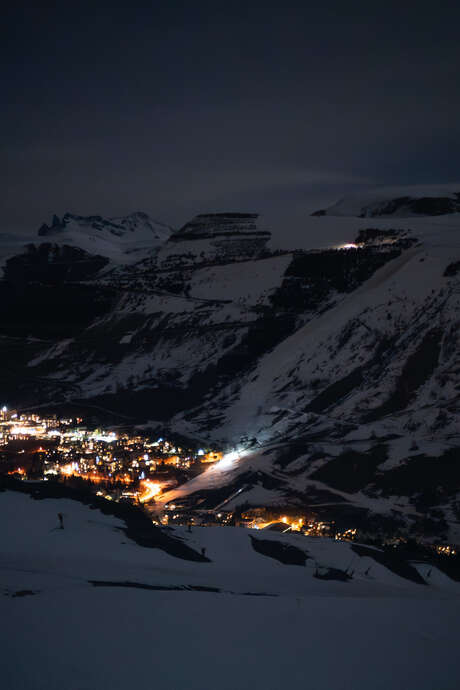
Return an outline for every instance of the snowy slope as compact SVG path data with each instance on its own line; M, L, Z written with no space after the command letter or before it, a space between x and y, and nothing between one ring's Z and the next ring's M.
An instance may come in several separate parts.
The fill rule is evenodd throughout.
M426 537L425 519L433 507L439 512L429 528L435 536L460 542L457 505L460 474L460 367L458 334L460 330L460 226L456 215L437 220L411 220L417 243L376 271L370 279L347 295L337 296L333 307L308 319L307 323L261 357L235 393L235 386L222 389L212 401L212 415L220 408L219 424L210 429L210 406L205 405L174 419L170 427L228 442L238 449L246 446L245 439L257 439L257 446L220 476L218 486L233 486L238 476L260 471L272 495L258 500L251 495L251 481L235 504L278 505L282 499L320 510L320 514L338 517L334 502L354 508L348 523L362 522L369 513L381 516L397 530L404 523ZM214 485L210 473L201 479L198 491Z
M439 215L460 212L460 183L448 185L419 185L391 187L379 187L342 199L327 209L315 213L319 215L369 217L389 216L394 217L410 217L414 216Z
M40 582L46 579L46 567L52 565L56 577L77 580L106 580L129 581L166 587L179 586L208 586L239 594L248 592L295 596L308 596L334 593L338 596L352 594L358 597L391 596L436 598L444 593L460 596L460 585L447 578L445 582L425 588L397 575L378 563L373 564L373 578L363 575L371 559L354 555L350 544L296 535L282 535L268 531L256 531L243 528L211 527L194 527L190 534L184 526L166 532L183 541L199 554L204 546L210 562L195 562L175 557L161 550L140 547L123 533L124 521L67 498L34 500L28 496L8 491L0 494L0 509L3 517L1 530L2 544L2 588L40 588ZM309 554L309 563L302 567L285 566L275 559L256 552L251 544L251 537L289 544ZM316 565L345 570L354 557L356 577L345 584L335 581L325 582L313 577ZM65 530L56 529L58 511L64 515ZM36 572L27 572L33 563Z
M198 563L176 558L157 549L139 547L122 533L123 522L66 498L35 501L27 496L0 492L0 530L2 549L0 576L0 651L3 687L30 690L75 690L110 687L116 690L137 685L149 686L153 679L157 689L228 690L262 687L272 690L309 684L321 690L338 688L450 689L457 688L460 678L456 664L452 664L458 640L459 586L434 568L426 586L401 577L367 556L357 556L348 544L232 528L194 528L191 534L180 528L170 533L197 549L205 548L210 562ZM251 536L269 542L309 553L304 565L287 565L254 549ZM354 578L346 582L317 579L314 572L328 568L347 569L353 564ZM64 512L65 530L56 529L57 512Z
M305 408L314 400L319 387L341 378L352 369L372 360L372 354L378 344L392 337L398 337L393 347L399 353L399 357L392 357L385 369L385 376L377 381L371 398L364 400L357 390L358 398L344 400L349 416L357 414L356 405L360 405L361 417L367 407L372 411L391 389L409 351L405 344L413 341L413 348L420 343L423 333L437 325L455 338L455 326L459 312L458 275L444 276L447 267L460 258L460 220L451 225L444 223L441 227L419 222L414 233L420 241L378 270L369 280L349 294L337 296L335 305L329 310L310 319L307 324L286 339L261 359L235 404L227 413L232 438L260 429L260 411L255 408L262 403L268 414L274 405L299 413L299 390L302 394L300 408ZM450 358L444 365L448 369L452 363ZM451 354L455 361L456 347Z
M190 284L190 296L207 300L212 293L214 299L253 305L260 304L267 304L269 295L278 287L285 272L292 258L290 254L279 257L275 257L257 261L248 261L205 268L194 272Z

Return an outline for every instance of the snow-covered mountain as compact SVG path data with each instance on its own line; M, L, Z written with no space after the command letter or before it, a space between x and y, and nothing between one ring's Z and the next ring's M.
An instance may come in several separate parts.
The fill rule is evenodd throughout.
M438 217L306 218L307 231L322 236L324 225L351 228L347 243L312 251L270 250L269 234L255 214L202 214L167 239L157 251L135 262L102 264L97 257L80 256L74 247L70 258L47 248L8 260L3 283L1 356L11 364L2 379L5 398L15 405L72 402L114 411L136 422L145 422L238 452L240 460L211 470L181 490L183 496L202 491L210 505L242 489L232 504L297 505L349 525L373 524L375 529L416 533L460 542L460 346L460 214L450 213Z
M434 186L422 185L402 187L382 187L342 199L329 208L317 211L312 215L351 216L371 218L385 216L401 218L423 216L435 216L460 212L460 184Z
M115 261L125 263L141 259L140 253L157 248L166 241L173 231L169 226L154 220L148 214L141 212L135 212L125 217L105 218L99 215L83 216L67 213L61 219L55 214L50 225L44 223L38 230L39 241L57 244L66 244L70 246L79 248L89 253L103 256Z
M15 491L0 491L0 538L2 545L2 566L0 570L0 648L2 687L29 690L148 687L195 690L298 687L367 689L372 688L456 690L460 680L458 665L452 662L458 648L459 584L439 566L370 547L324 539L231 527L157 529L141 511L93 496L88 505L75 499L69 490L19 481ZM64 529L58 529L58 512L63 515Z

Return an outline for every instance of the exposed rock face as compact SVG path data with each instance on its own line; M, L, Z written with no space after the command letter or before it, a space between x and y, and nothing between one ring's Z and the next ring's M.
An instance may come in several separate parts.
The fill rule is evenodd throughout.
M197 216L174 235L172 239L178 240L186 238L191 239L213 238L219 236L240 236L244 235L255 236L259 236L264 235L268 240L270 233L258 230L257 225L258 214L250 213L217 213L215 214L201 214Z
M270 232L259 228L257 224L259 214L231 213L198 215L177 232L172 235L162 249L159 258L159 267L164 268L180 268L198 264L215 263L225 263L251 259L259 257L266 253L266 245L270 237Z
M57 215L53 215L51 226L49 226L44 222L38 231L38 236L45 236L61 232L65 229L66 222L60 220Z
M83 280L95 275L108 263L108 259L102 256L94 255L72 246L43 243L39 245L30 244L26 246L26 252L15 256L6 261L4 276L6 281L16 285L20 283L24 285L31 282L56 285Z
M26 251L7 260L4 272L4 280L0 282L0 307L1 333L16 337L22 336L49 339L53 340L78 334L109 309L113 303L114 295L110 289L95 290L93 285L84 284L108 264L108 258L89 254L76 247L46 243L38 245L31 244L26 246Z
M376 228L366 228L360 230L354 242L358 245L362 245L367 246L389 244L394 245L395 243L401 248L407 248L413 245L416 241L415 237L411 237L411 234L404 230L390 229L391 230Z

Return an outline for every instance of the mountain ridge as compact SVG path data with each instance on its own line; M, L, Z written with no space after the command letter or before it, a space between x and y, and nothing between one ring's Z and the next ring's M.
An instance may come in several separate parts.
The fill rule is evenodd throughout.
M104 256L117 263L126 263L138 260L152 252L156 251L173 234L173 229L169 226L153 219L146 213L137 211L123 217L106 218L100 215L84 216L66 212L61 218L54 214L51 225L43 223L38 230L38 242L46 241L56 244L67 244L83 250L91 254L98 254Z
M386 217L412 217L437 216L456 213L460 212L460 184L432 186L426 185L415 185L404 187L383 187L371 189L367 192L345 197L326 209L322 209L314 212L312 216L353 216L363 218Z

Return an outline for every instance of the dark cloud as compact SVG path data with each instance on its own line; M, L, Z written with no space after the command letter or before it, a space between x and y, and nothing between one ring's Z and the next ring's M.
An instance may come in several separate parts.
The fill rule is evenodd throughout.
M363 3L330 3L324 8L310 8L309 3L171 2L148 8L100 7L64 4L41 7L16 4L4 14L2 43L3 87L1 169L4 174L4 230L31 230L56 211L97 212L112 215L142 209L177 225L202 210L276 208L276 214L302 211L364 184L376 183L447 182L458 178L456 166L460 151L460 108L458 24L460 13L457 3Z

